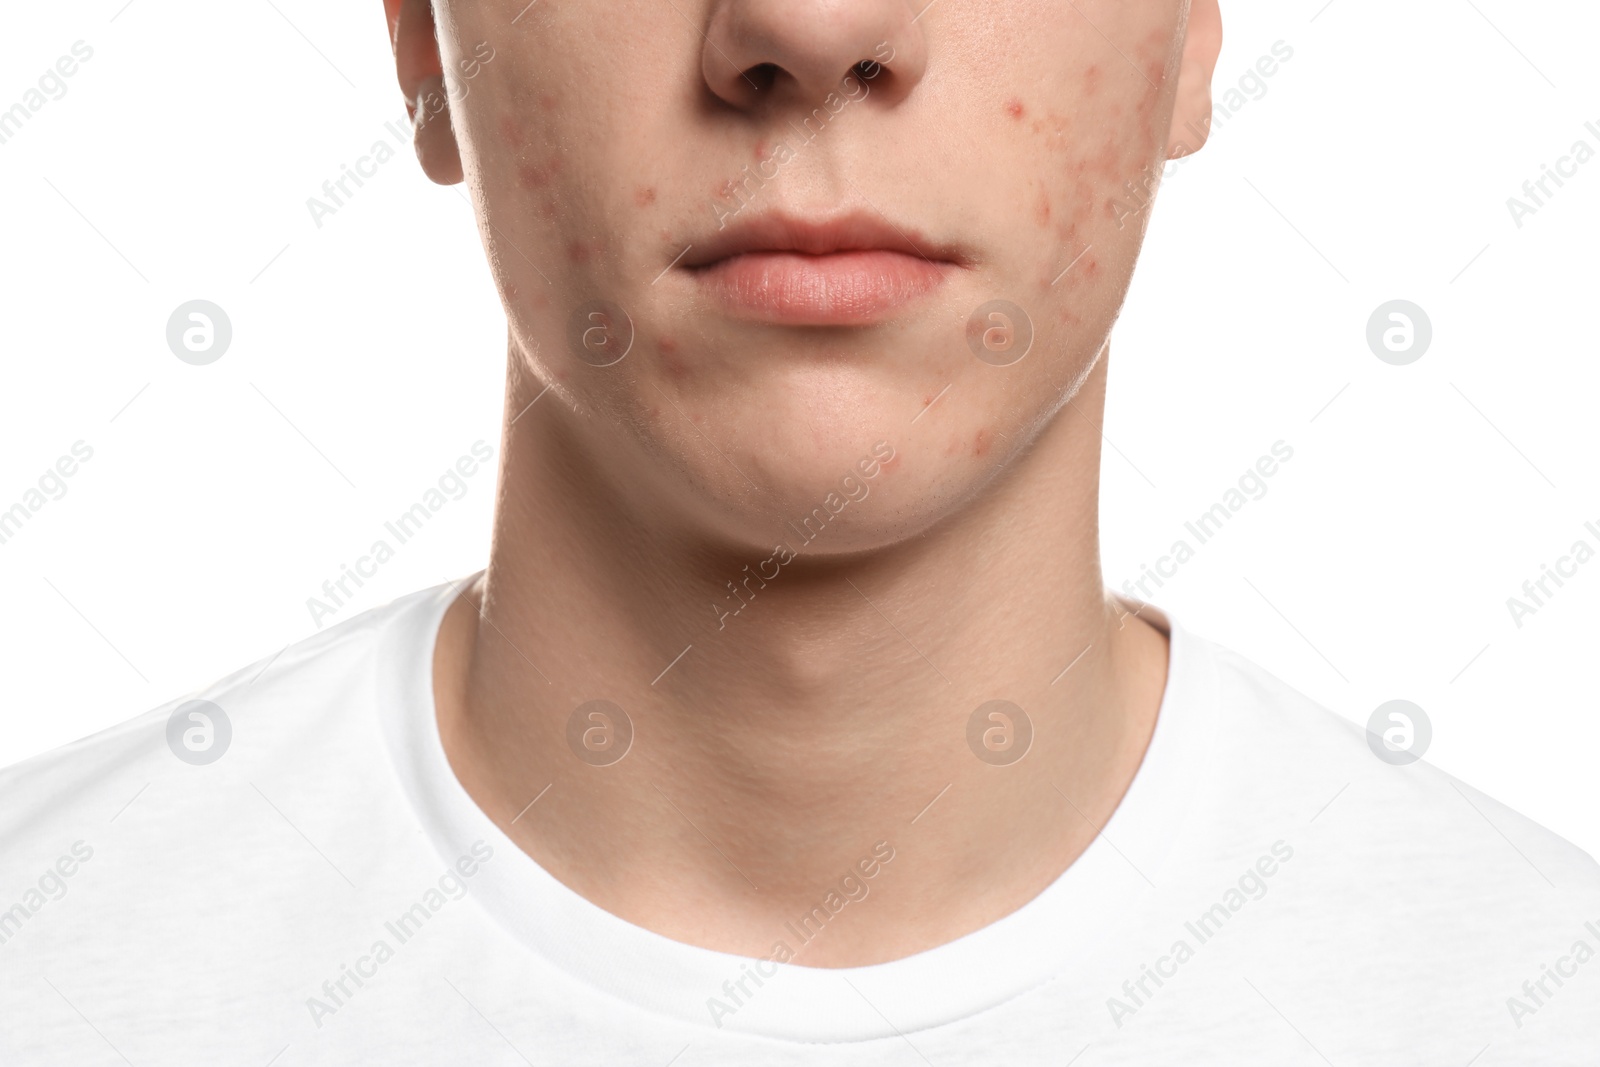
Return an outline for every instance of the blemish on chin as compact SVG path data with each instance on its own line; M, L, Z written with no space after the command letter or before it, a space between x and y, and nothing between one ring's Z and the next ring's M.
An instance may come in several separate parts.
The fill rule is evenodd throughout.
M641 207L646 207L655 203L656 199L656 190L652 187L641 187L636 190L635 197L636 203Z
M1024 117L1025 111L1023 103L1018 99L1014 97L1006 102L1005 107L1005 111L1012 119L1020 121Z

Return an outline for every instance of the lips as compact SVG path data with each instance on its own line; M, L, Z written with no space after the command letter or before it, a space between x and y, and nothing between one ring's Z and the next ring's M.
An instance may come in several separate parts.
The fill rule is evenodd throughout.
M814 221L781 214L765 214L741 220L693 244L681 263L683 271L733 317L776 324L817 326L868 325L887 320L943 285L950 275L967 264L957 249L927 240L909 228L897 226L874 214L851 213Z

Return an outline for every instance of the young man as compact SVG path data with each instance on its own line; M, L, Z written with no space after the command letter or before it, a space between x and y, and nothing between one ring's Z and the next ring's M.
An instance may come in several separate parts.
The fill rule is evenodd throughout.
M7 1063L1250 1064L1593 1064L1600 1025L1600 873L1588 856L1409 754L1403 714L1386 739L1359 730L1160 613L1103 591L1097 544L1097 483L1109 337L1142 240L1143 210L1164 161L1201 147L1221 29L1216 0L906 4L905 0L386 0L401 89L412 106L420 164L436 182L467 182L510 326L499 502L487 570L352 618L134 721L0 774L2 1060Z

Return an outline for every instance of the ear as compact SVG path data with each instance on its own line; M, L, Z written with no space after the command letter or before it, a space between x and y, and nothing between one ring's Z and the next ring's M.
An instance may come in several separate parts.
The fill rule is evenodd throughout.
M1222 27L1218 0L1192 0L1187 14L1184 45L1175 104L1168 139L1168 158L1175 159L1198 150L1207 141L1212 119L1211 81L1222 43Z
M413 127L414 147L425 174L436 183L447 185L459 183L463 177L459 147L455 139L430 0L383 0L399 82Z

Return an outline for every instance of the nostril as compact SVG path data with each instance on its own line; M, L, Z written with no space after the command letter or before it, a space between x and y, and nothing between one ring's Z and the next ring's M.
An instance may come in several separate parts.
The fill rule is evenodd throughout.
M778 66L772 63L760 63L743 72L744 79L758 92L763 93L771 89L775 83L780 70Z

